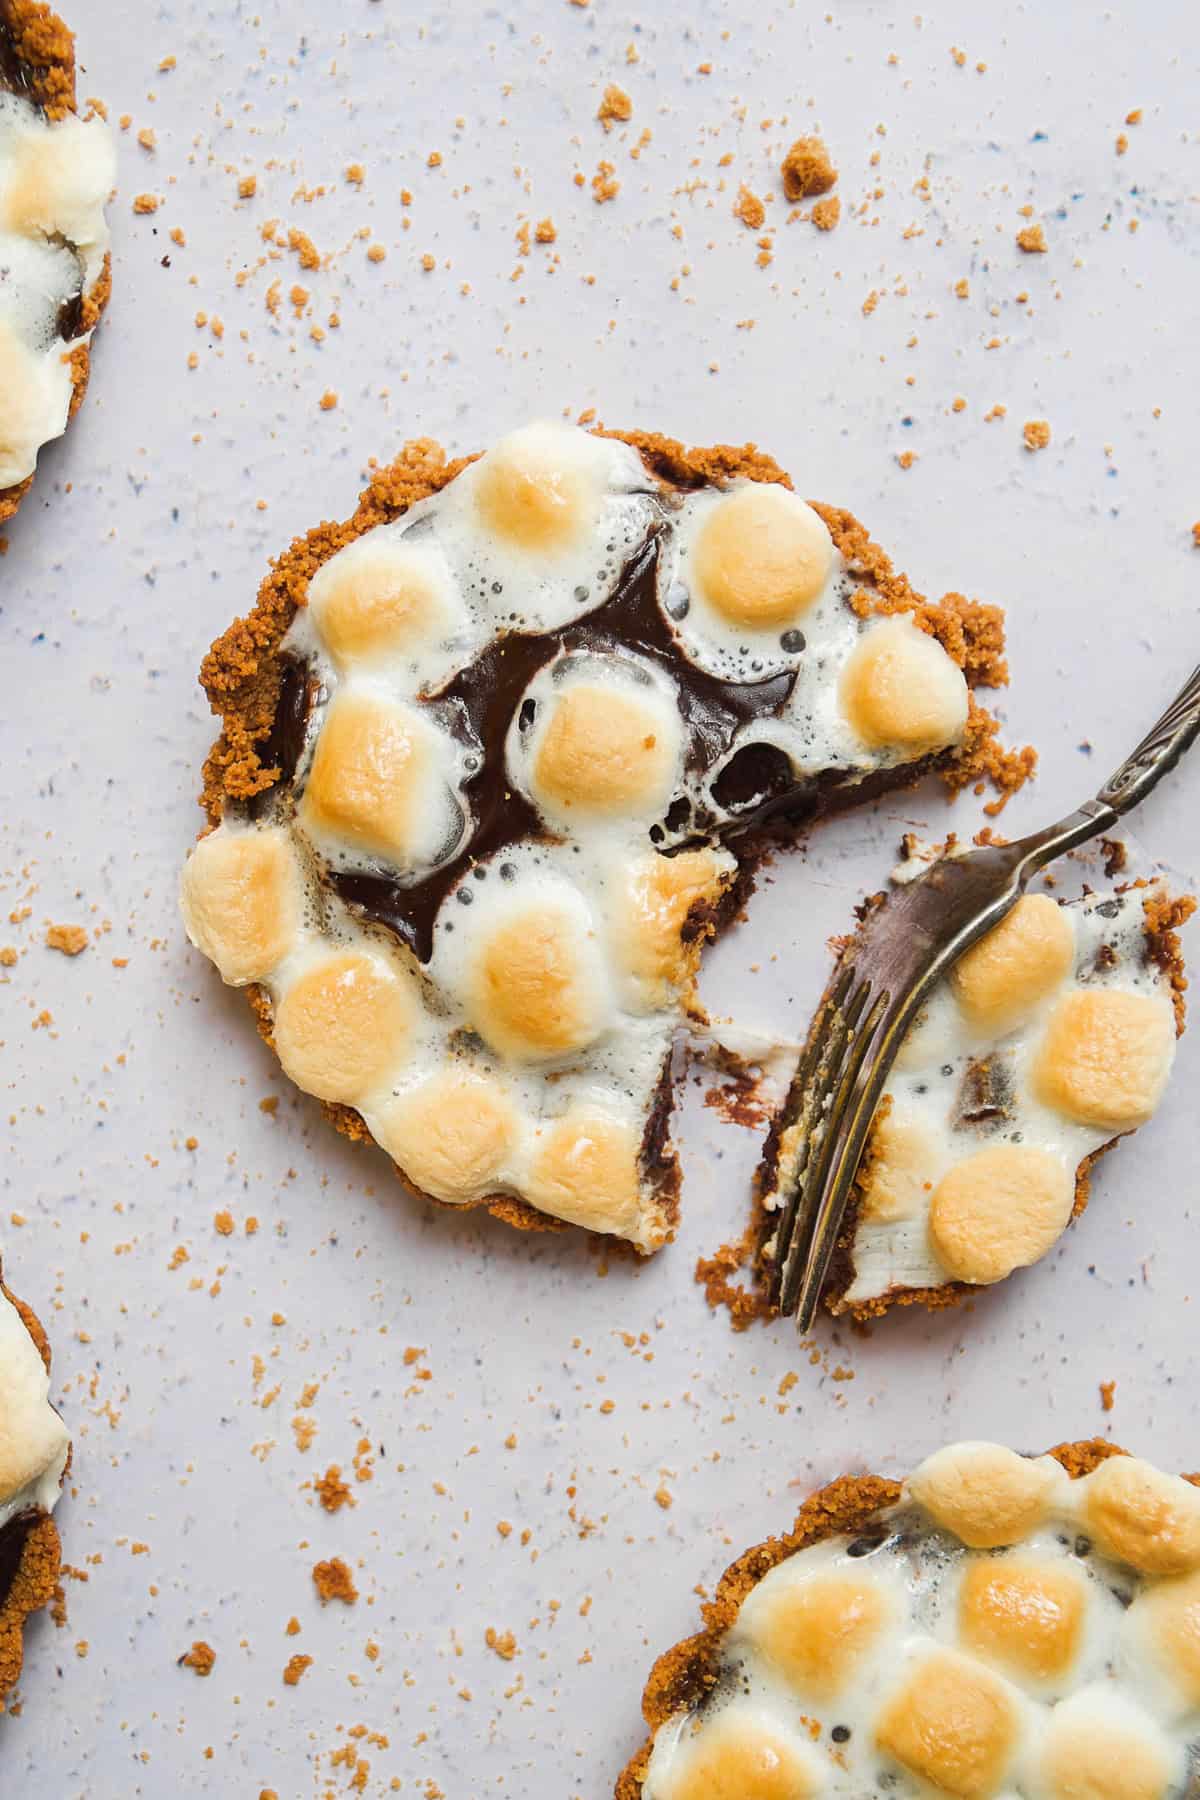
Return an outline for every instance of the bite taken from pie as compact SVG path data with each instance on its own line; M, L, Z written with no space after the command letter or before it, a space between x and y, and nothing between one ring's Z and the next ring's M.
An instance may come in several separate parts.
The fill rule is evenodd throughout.
M927 603L846 511L800 499L779 467L752 447L691 450L664 438L535 423L474 458L449 461L431 441L416 441L367 489L353 518L298 539L271 569L253 611L214 644L201 676L223 729L204 769L206 829L183 871L182 902L188 933L230 984L243 987L285 1071L350 1136L380 1144L412 1189L450 1206L486 1205L519 1226L577 1223L653 1252L673 1233L680 1172L669 1134L673 1046L690 1011L702 945L740 913L765 849L839 808L939 770L951 785L1023 780L1030 758L1003 753L973 689L1006 679L999 611L956 594Z

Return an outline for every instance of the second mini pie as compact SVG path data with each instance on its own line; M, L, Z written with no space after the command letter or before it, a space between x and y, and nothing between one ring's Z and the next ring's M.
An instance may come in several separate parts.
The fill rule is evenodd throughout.
M800 501L774 463L750 450L687 451L672 442L536 424L476 459L452 463L422 441L375 481L352 520L297 541L264 584L256 609L213 647L202 676L224 728L205 769L209 828L186 865L181 896L189 934L231 984L244 986L287 1074L325 1103L339 1129L382 1145L414 1188L447 1204L486 1204L519 1225L569 1220L654 1251L673 1231L680 1172L668 1135L673 1034L689 1005L702 943L738 912L776 819L795 825L936 768L957 785L994 773L1012 780L972 686L1004 679L1000 615L957 595L926 604L846 512Z
M701 1632L658 1659L642 1703L652 1736L616 1782L616 1800L1078 1800L1185 1800L1193 1791L1196 1710L1200 1699L1200 1490L1098 1440L1063 1446L1037 1459L988 1443L956 1444L932 1455L903 1484L872 1476L843 1478L809 1498L788 1534L748 1550L723 1576Z

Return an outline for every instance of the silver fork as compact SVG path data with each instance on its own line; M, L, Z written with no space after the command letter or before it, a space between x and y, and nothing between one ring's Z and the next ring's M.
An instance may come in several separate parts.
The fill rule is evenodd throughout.
M869 916L844 953L810 1029L781 1123L799 1150L786 1175L782 1206L766 1220L771 1296L782 1314L796 1313L801 1332L811 1327L842 1225L854 1176L888 1075L903 1040L926 998L960 956L1012 909L1032 875L1054 859L1106 831L1150 793L1200 733L1200 665L1161 718L1093 798L1060 822L1006 846L986 846L964 855L943 857Z

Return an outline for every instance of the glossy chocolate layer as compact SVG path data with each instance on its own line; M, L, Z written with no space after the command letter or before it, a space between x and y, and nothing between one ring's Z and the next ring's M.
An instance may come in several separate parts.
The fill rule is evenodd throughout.
M426 703L437 708L445 723L480 748L479 765L464 785L474 827L459 853L419 883L406 885L378 873L329 871L329 885L365 920L382 924L428 962L439 908L473 866L516 843L549 839L537 809L508 781L505 746L513 719L528 730L535 715L522 716L530 683L544 665L561 656L636 656L661 666L673 681L687 735L689 766L702 774L722 761L745 723L778 715L792 693L794 671L753 682L735 683L707 674L683 656L658 600L659 535L655 530L628 563L610 599L581 621L544 633L504 635L492 643ZM728 810L752 809L734 823L735 831L802 793L782 752L757 744L734 757L721 773L718 798ZM262 760L280 766L282 783L292 784L306 744L311 714L321 698L321 685L301 664L286 662L274 724ZM718 835L716 820L682 801L668 815L669 828L689 844ZM665 836L660 826L650 831L652 842Z
M30 1534L42 1515L35 1508L14 1515L0 1530L0 1610L7 1603L21 1563Z

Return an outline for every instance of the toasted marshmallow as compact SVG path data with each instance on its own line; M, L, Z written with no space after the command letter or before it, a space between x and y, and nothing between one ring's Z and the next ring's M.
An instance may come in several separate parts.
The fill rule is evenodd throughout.
M639 1220L642 1212L637 1137L628 1124L594 1106L580 1106L541 1131L526 1189L530 1201L542 1210L595 1232L611 1233L638 1241L641 1234Z
M1045 894L1024 895L1001 923L964 954L952 971L951 984L962 1009L974 1027L1007 1034L1070 974L1074 957L1074 934L1070 913Z
M907 1485L911 1497L942 1527L973 1549L992 1549L1016 1544L1041 1526L1049 1515L1054 1492L1064 1478L1057 1465L1047 1459L1033 1460L1021 1457L1006 1447L984 1442L965 1442L943 1448L925 1460L911 1476Z
M413 656L443 640L457 622L458 610L453 582L443 553L436 544L423 541L410 543L394 532L379 530L354 540L319 569L308 587L308 605L313 622L335 662L343 669Z
M1082 1638L1086 1604L1086 1586L1070 1569L1048 1562L1008 1558L969 1563L960 1589L958 1619L962 1645L987 1661L999 1665L1009 1676L1041 1684L1056 1683L1066 1676L1075 1662Z
M1074 1176L1060 1155L1024 1145L998 1144L980 1150L954 1166L938 1183L930 1200L929 1241L939 1262L951 1278L974 1284L990 1284L1041 1258L1069 1223L1074 1197Z
M1175 1033L1172 1009L1165 996L1136 994L1115 988L1084 988L1063 996L1053 1011L1034 1065L1034 1084L1041 1100L1073 1120L1116 1132L1132 1130L1152 1118L1164 1090L1174 1056Z
M665 810L671 798L680 757L681 729L677 710L670 699L653 688L644 693L593 680L575 680L547 701L533 754L532 790L543 812L580 824L592 817L650 818Z
M1149 1662L1163 1674L1188 1712L1200 1708L1200 1572L1156 1582L1135 1598L1124 1622L1131 1642L1131 1661L1136 1668Z
M451 786L454 776L453 751L427 716L414 706L390 702L368 691L346 688L335 694L326 711L298 814L303 829L326 851L343 845L356 853L386 857L410 874L431 867L454 850L462 829L462 815Z
M676 1741L661 1773L653 1761L647 1775L646 1800L816 1800L827 1784L819 1755L784 1723L774 1719L763 1709L739 1700L710 1717L688 1723Z
M878 1747L913 1775L956 1800L985 1800L1000 1790L1018 1747L1021 1720L1016 1698L1009 1686L980 1664L956 1653L939 1649L923 1656L885 1705L876 1721L875 1738Z
M877 1118L859 1178L859 1218L865 1222L892 1223L916 1217L925 1209L932 1185L928 1173L935 1164L939 1152L934 1134L918 1117L899 1114L892 1108Z
M265 979L295 945L301 930L302 886L290 835L283 829L232 830L224 825L199 841L185 865L181 882L181 907L189 940L216 964L224 982L238 986Z
M517 430L498 442L479 462L473 495L483 527L522 551L555 554L578 544L590 532L605 486L603 458L594 451L596 440L567 426L542 421Z
M919 630L907 615L894 615L869 624L843 669L840 685L841 708L851 726L863 742L872 749L893 749L911 753L937 750L959 742L968 716L968 689L962 672L935 638Z
M1180 1477L1169 1475L1134 1457L1118 1456L1105 1460L1086 1478L1082 1499L1082 1519L1102 1550L1144 1573L1157 1576L1179 1576L1200 1568L1200 1491Z
M72 390L71 376L61 346L46 353L38 353L0 316L0 489L19 483L33 471L40 446L65 428Z
M580 1051L597 1037L607 1022L605 975L581 899L565 895L531 895L527 903L504 907L498 922L481 921L468 980L467 1004L471 1022L494 1050L519 1062L531 1062L565 1057Z
M780 629L797 623L820 596L829 577L833 556L832 538L820 516L793 492L777 484L748 482L734 486L707 511L690 553L690 581L698 595L731 625L752 629Z
M693 909L715 906L737 867L728 853L702 849L666 856L650 853L629 863L616 919L617 955L634 982L639 1003L649 1009L666 1005L672 993L694 979L705 937L702 926L684 943L682 934Z
M805 1576L802 1563L788 1562L779 1565L753 1589L741 1606L737 1630L739 1640L746 1637L780 1677L802 1695L824 1704L844 1694L897 1614L891 1591L877 1579L823 1571Z
M284 1070L298 1086L324 1100L353 1105L380 1085L402 1061L417 1024L419 1004L410 979L390 960L370 951L347 951L325 955L291 985L276 1004L273 1028L274 1043Z
M459 1070L444 1070L419 1086L393 1098L371 1119L373 1134L415 1187L445 1202L460 1203L483 1193L495 1182L518 1134L518 1116L504 1088L492 1078Z
M49 1401L49 1379L44 1361L16 1306L0 1292L0 1529L19 1512L34 1507L50 1512L58 1497L69 1448L67 1429Z
M32 117L26 129L15 134L14 154L10 170L0 189L0 230L24 236L65 239L86 253L108 242L103 209L115 183L116 169L112 135L100 116L85 120L72 115L50 123Z
M1108 1685L1080 1692L1053 1709L1048 1722L1039 1760L1041 1780L1047 1800L1167 1800L1179 1771L1179 1760L1152 1721Z

